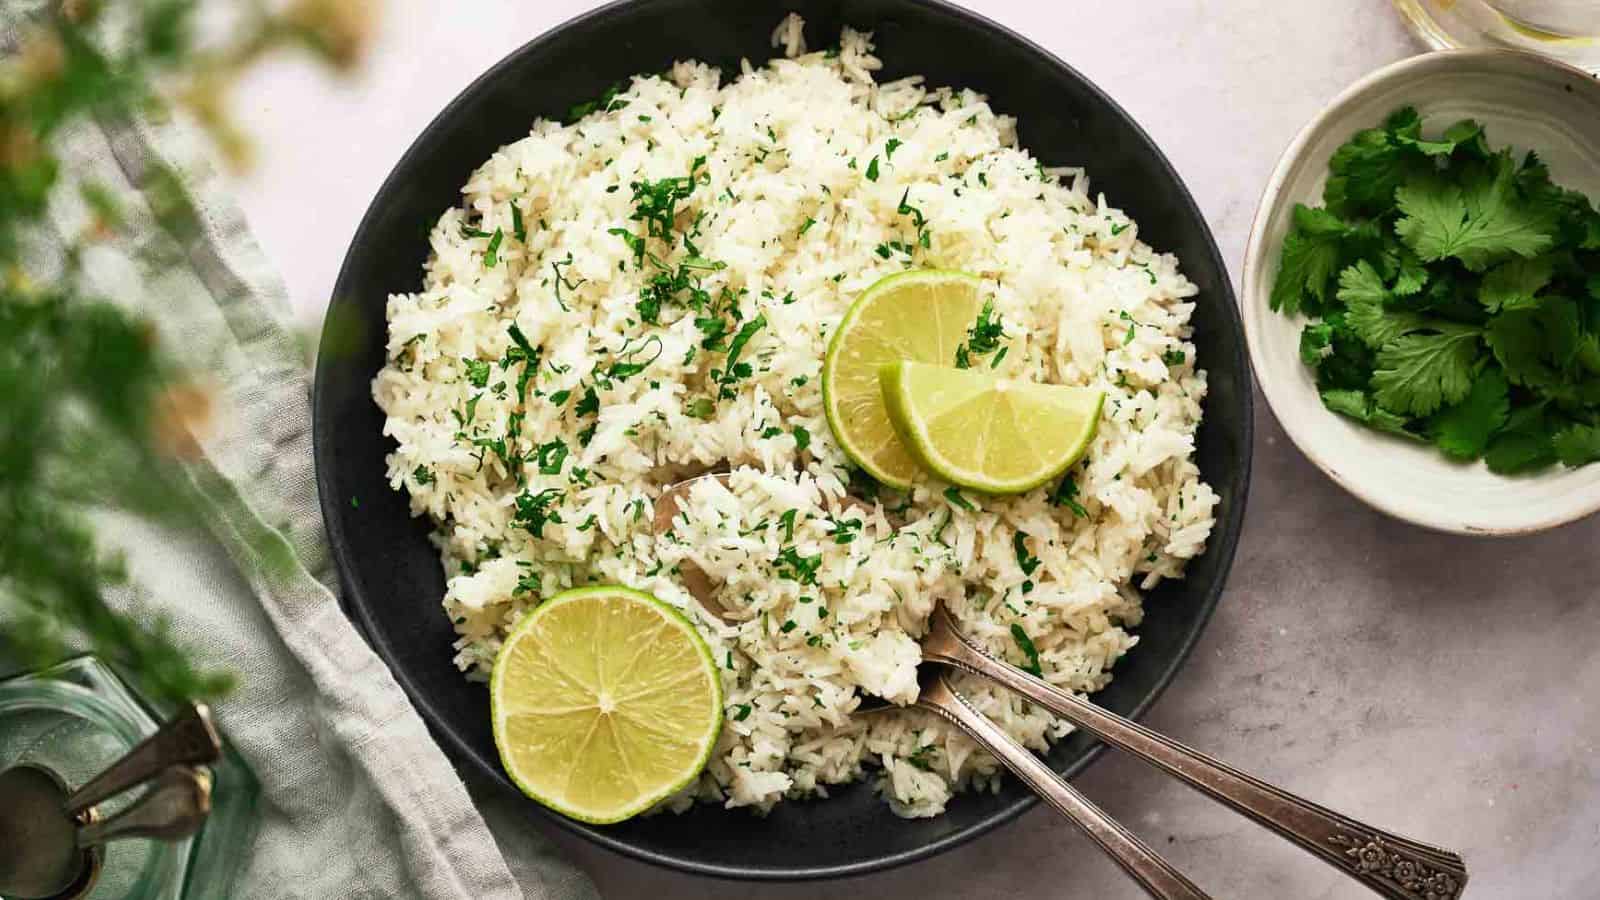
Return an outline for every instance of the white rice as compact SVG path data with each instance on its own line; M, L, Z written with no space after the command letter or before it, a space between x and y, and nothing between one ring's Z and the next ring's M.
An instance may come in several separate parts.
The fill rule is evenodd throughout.
M1137 225L1090 191L1082 170L1044 168L1016 144L1014 124L971 91L928 87L915 77L877 86L870 35L847 30L834 51L806 53L800 19L790 16L773 35L787 57L727 80L713 67L684 61L663 76L636 76L607 107L570 126L538 120L528 137L500 149L466 183L463 202L434 226L423 291L389 298L389 363L372 386L398 448L388 459L391 483L410 492L413 514L430 516L450 584L443 604L458 630L457 663L471 678L485 678L506 629L542 598L574 585L615 581L649 591L691 615L723 668L728 720L705 776L671 805L683 809L697 799L766 811L781 799L819 796L872 770L893 810L908 817L937 815L955 790L997 785L997 763L960 733L917 710L852 717L864 694L914 700L917 638L935 601L944 600L969 635L1018 664L1028 661L1012 626L1029 634L1047 680L1083 694L1106 686L1142 615L1140 591L1180 573L1208 538L1216 498L1190 459L1206 384L1187 339L1194 291L1174 260L1139 242ZM1073 477L1084 516L1050 502L1050 488L1015 497L947 499L943 483L919 483L909 496L883 492L869 515L841 503L851 476L824 418L818 375L829 332L859 292L884 275L914 267L954 268L982 275L1012 342L1005 366L1018 378L1099 387L1108 394L1097 438ZM640 236L630 183L691 175L697 178L673 225L722 269L698 273L732 334L762 316L740 357L752 370L716 385L729 348L701 348L707 334L681 302L663 305L656 325L640 321L640 291L657 266L640 262L615 228ZM1025 745L1042 751L1070 727L1000 689L969 679L960 685L979 707ZM651 506L664 484L713 468L732 468L731 486L698 488L670 536L651 535ZM685 559L706 570L742 624L707 621L673 576ZM542 356L523 405L517 398L513 323ZM674 267L688 255L682 241L649 240L648 250ZM930 238L923 249L901 199L924 214ZM1013 544L1018 531L1038 567L1026 574ZM529 509L543 500L552 514L536 537ZM649 364L636 374L605 375L616 363ZM467 359L491 368L476 386Z

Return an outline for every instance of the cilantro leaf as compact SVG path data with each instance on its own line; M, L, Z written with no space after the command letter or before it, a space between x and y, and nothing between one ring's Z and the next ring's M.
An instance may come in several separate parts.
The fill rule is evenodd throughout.
M1450 126L1438 140L1424 140L1417 134L1406 133L1396 136L1399 143L1415 148L1428 156L1448 157L1460 146L1474 141L1482 135L1484 130L1481 123L1469 119L1459 121Z
M1543 467L1557 461L1545 404L1541 402L1512 411L1501 433L1495 436L1485 452L1485 461L1491 471L1500 474L1513 474Z
M1307 298L1311 298L1313 312L1326 299L1328 283L1337 269L1342 255L1341 243L1348 230L1344 224L1329 212L1297 204L1293 213L1293 224L1284 241L1281 265L1275 279L1270 301L1271 309L1290 315L1299 313Z
M1429 271L1410 249L1402 246L1398 248L1396 271L1391 290L1396 297L1405 297L1417 294L1427 285L1430 279Z
M1394 224L1395 231L1424 261L1431 262L1454 257L1474 271L1481 271L1495 262L1512 255L1531 257L1548 250L1554 242L1554 224L1547 210L1521 202L1513 189L1514 172L1509 158L1499 155L1487 170L1470 171L1459 185L1437 173L1410 180L1396 192L1397 205L1404 216Z
M1386 212L1393 207L1395 191L1403 183L1428 168L1427 158L1418 152L1415 143L1420 134L1421 121L1414 108L1407 107L1397 111L1380 127L1361 131L1334 152L1329 164L1330 175L1324 190L1324 203L1335 215L1345 218L1372 216Z
M1346 322L1359 338L1370 347L1377 349L1405 334L1419 330L1427 326L1424 317L1413 312L1386 310L1384 305L1390 297L1381 277L1371 264L1364 260L1340 272L1337 298L1347 306Z
M502 228L496 228L486 248L483 260L485 267L492 268L496 266L498 261L498 252L504 237Z
M947 502L957 507L970 512L976 512L977 508L964 496L956 486L952 485L946 488L943 495Z
M486 387L490 376L491 364L487 362L464 357L462 361L465 367L468 382L474 387L479 388Z
M1013 548L1015 557L1024 577L1031 577L1041 564L1041 560L1030 553L1027 549L1026 540L1030 535L1021 531L1014 531L1013 536Z
M1076 499L1079 493L1079 489L1073 477L1069 474L1063 476L1051 493L1049 499L1051 505L1059 507L1064 506L1071 510L1076 517L1083 518L1088 518L1089 514L1086 508Z
M1509 385L1503 374L1492 369L1483 373L1473 382L1470 392L1460 403L1444 409L1433 419L1432 428L1434 441L1447 455L1464 460L1476 459L1486 450L1491 437L1505 423L1510 407L1508 395Z
M569 449L565 443L558 438L538 447L536 453L536 460L540 473L548 475L559 474L568 455Z
M1332 411L1351 418L1377 430L1419 441L1420 436L1406 428L1407 420L1378 406L1368 394L1362 391L1345 389L1330 389L1321 392L1320 397L1325 407Z
M1002 356L996 356L990 368L996 367L1007 348L1001 346L1007 336L1003 319L995 310L992 299L986 299L973 325L967 330L965 340L956 348L955 367L964 369L972 367L972 355L980 357L999 352Z
M1513 259L1487 272L1480 286L1478 297L1481 304L1491 312L1533 308L1538 302L1535 295L1549 284L1554 274L1554 264L1549 256L1542 256L1529 259Z
M1491 319L1484 338L1512 384L1533 388L1560 390L1564 371L1576 358L1582 348L1577 305L1569 300L1553 297L1536 309L1519 309L1503 313Z
M1445 404L1457 403L1470 392L1474 366L1480 355L1477 329L1453 327L1441 333L1404 335L1385 345L1379 352L1372 382L1378 402L1385 408L1395 412L1429 415Z
M1366 345L1349 325L1344 311L1328 313L1323 322L1332 328L1328 350L1317 366L1317 382L1320 389L1343 388L1367 390L1376 361L1375 351Z
M512 519L512 524L523 528L536 538L542 538L544 529L547 524L559 524L563 522L556 505L562 497L563 493L560 488L548 488L535 494L525 490L514 498L514 513Z
M1552 437L1552 446L1558 461L1570 467L1576 467L1600 460L1600 426L1573 425L1556 432Z
M1026 661L1019 667L1038 678L1042 676L1039 653L1033 641L1019 623L1012 623L1009 628L1014 641L1023 654Z
M1348 307L1360 303L1380 306L1388 299L1389 294L1382 277L1369 261L1362 260L1356 264L1345 268L1339 274L1339 288L1335 296Z
M1327 356L1334 332L1334 325L1325 321L1309 323L1302 329L1299 350L1300 358L1306 365L1315 367Z

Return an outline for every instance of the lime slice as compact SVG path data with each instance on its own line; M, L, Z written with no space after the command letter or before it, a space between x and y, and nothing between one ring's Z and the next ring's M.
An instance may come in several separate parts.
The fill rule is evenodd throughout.
M905 445L923 466L953 484L992 494L1018 493L1030 490L1059 475L1081 458L1097 430L1104 393L1090 388L1032 383L996 376L986 372L903 361L882 367L881 381L888 414Z
M905 450L889 420L879 382L879 368L901 360L951 365L957 350L981 309L980 280L972 275L956 271L922 270L887 276L869 287L848 310L830 341L822 372L822 388L827 419L837 443L855 463L880 482L903 490L920 470L915 459Z
M507 638L496 659L490 682L493 733L503 764L514 783L531 798L572 818L596 824L615 823L640 813L689 784L703 769L722 728L721 680L704 641L681 615L644 592L608 585L567 591L552 597L522 619Z

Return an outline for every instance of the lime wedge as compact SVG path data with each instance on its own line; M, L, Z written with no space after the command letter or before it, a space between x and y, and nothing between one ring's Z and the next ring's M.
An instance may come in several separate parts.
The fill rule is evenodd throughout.
M889 420L879 382L879 368L903 360L949 365L981 309L980 280L972 275L956 271L922 270L887 276L869 287L848 310L830 341L822 372L822 387L826 416L837 443L855 463L880 482L903 490L920 470L915 459L905 450Z
M493 733L503 763L513 782L531 798L572 818L596 824L615 823L640 813L689 784L703 769L722 728L721 680L704 641L681 615L645 592L609 585L565 591L547 600L518 623L497 655L490 682Z
M1089 388L1031 383L997 376L986 372L903 361L883 366L880 375L888 415L906 447L923 466L953 484L994 495L1025 492L1055 478L1082 457L1096 432L1105 393Z

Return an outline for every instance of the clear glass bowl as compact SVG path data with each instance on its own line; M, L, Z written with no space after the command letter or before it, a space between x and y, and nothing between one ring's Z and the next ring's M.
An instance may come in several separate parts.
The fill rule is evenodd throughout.
M1600 72L1600 0L1393 0L1406 24L1423 42L1436 49L1467 48L1509 48L1539 53L1592 72Z
M22 762L42 764L57 772L71 789L80 786L158 728L159 720L105 664L91 657L79 657L44 671L0 680L0 770ZM247 857L255 832L255 805L260 787L239 756L226 748L224 759L213 768L213 808L205 826L197 834L178 842L127 840L107 844L99 878L83 897L89 900L192 900L227 897L232 880ZM132 792L101 805L102 813L113 813L138 793Z

